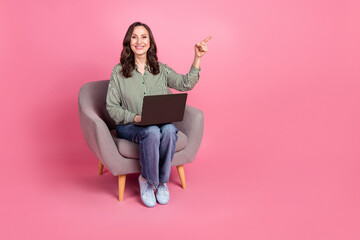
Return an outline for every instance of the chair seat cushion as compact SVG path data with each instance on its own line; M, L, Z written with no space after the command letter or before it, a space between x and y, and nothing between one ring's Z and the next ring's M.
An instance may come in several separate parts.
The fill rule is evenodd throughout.
M131 142L131 141L124 139L118 138L116 133L115 129L111 131L111 134L114 140L121 155L127 158L139 159L139 144ZM185 148L188 142L188 139L186 135L179 130L177 134L178 135L178 139L176 143L175 152L177 152Z

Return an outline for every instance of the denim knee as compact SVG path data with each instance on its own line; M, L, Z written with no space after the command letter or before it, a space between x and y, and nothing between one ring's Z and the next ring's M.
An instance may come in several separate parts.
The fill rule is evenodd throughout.
M177 134L178 130L173 124L167 124L161 127L161 129L162 135L166 135L168 134L173 135Z
M176 141L177 140L177 136L178 130L173 124L168 124L161 127L161 138L172 138Z
M159 127L155 126L149 126L144 132L142 136L143 139L151 140L153 142L159 142L161 137L161 135Z

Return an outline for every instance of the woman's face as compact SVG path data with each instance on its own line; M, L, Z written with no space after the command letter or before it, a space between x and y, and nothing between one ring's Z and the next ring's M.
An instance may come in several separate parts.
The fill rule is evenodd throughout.
M131 48L135 55L136 56L146 54L150 46L150 43L149 34L145 27L141 26L136 26L133 31L131 38L130 44Z

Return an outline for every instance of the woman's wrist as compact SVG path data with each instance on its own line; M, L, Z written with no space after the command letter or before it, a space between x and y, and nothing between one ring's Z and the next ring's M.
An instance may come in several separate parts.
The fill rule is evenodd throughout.
M200 68L200 66L201 58L200 58L196 56L195 57L192 65L196 68Z

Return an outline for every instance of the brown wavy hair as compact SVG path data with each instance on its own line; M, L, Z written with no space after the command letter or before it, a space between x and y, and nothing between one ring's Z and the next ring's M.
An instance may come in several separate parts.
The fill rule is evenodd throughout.
M134 22L128 29L125 35L123 42L123 49L121 53L120 60L122 66L122 70L121 68L120 73L126 78L127 78L132 76L131 72L135 69L135 57L130 45L131 38L133 31L136 26L142 26L146 28L149 34L150 42L150 46L147 52L147 63L150 67L150 70L153 75L156 75L160 73L157 53L157 49L156 45L151 29L144 23L138 22Z

